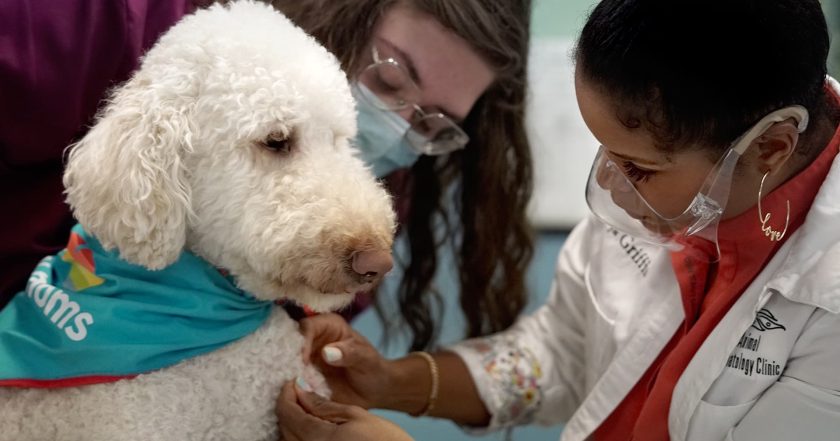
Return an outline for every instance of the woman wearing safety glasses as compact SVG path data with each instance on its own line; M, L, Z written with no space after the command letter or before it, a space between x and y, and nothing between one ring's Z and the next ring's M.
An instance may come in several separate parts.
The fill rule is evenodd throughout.
M818 0L686 0L603 0L594 8L583 29L576 50L576 92L582 117L601 146L592 166L586 196L593 214L574 229L560 254L552 293L545 306L502 333L466 341L437 353L386 360L337 316L316 317L302 322L312 362L324 368L335 393L331 402L287 384L277 408L290 439L326 440L410 439L405 433L359 408L378 407L451 419L475 430L495 430L528 423L565 423L562 440L747 440L836 439L840 429L840 161L840 86L825 74L829 40ZM364 427L385 428L387 435L378 437Z

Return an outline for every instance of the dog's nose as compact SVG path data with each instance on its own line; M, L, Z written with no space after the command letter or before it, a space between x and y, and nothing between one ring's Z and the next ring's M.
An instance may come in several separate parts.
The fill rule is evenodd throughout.
M392 258L390 253L385 251L361 251L353 254L352 261L352 268L354 272L369 279L373 279L383 275L392 269L393 263Z

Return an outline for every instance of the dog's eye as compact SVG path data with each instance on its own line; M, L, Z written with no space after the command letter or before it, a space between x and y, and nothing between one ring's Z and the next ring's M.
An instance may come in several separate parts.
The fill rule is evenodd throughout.
M279 153L290 153L292 145L291 139L280 134L273 134L267 138L262 144L264 148L272 152Z

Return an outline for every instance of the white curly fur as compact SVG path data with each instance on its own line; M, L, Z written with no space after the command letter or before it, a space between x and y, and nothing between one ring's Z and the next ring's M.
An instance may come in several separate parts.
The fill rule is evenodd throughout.
M389 196L348 145L356 130L354 104L346 79L335 58L291 22L266 5L245 1L200 11L176 24L147 54L139 71L114 93L92 130L71 150L64 178L68 200L79 222L107 248L116 248L124 259L154 270L170 265L185 248L231 273L241 288L264 300L286 298L324 312L347 305L355 292L371 287L351 270L350 260L354 251L390 251L395 221ZM0 441L55 440L263 440L275 439L274 401L282 383L301 374L300 339L293 321L280 309L257 332L222 349L155 372L110 384L52 390L0 389ZM288 153L269 151L265 140L288 137L291 148Z
M313 372L304 373L304 366L296 355L300 353L302 340L297 331L296 323L281 310L276 310L262 328L237 342L210 353L184 361L175 366L139 376L134 379L89 386L49 390L0 388L0 440L7 441L191 441L276 440L278 435L274 407L281 385L297 376L317 378ZM322 394L326 392L323 385L319 389Z

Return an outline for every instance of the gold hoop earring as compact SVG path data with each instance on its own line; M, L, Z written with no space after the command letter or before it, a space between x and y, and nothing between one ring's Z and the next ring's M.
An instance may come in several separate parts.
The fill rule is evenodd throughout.
M768 225L771 215L770 213L763 214L761 203L764 181L771 171L767 171L762 178L758 194L758 210L759 220L762 226L761 228L765 235L771 242L781 240L785 235L789 226L790 208L790 201L786 200L787 210L784 230L780 232L773 230L771 226Z

